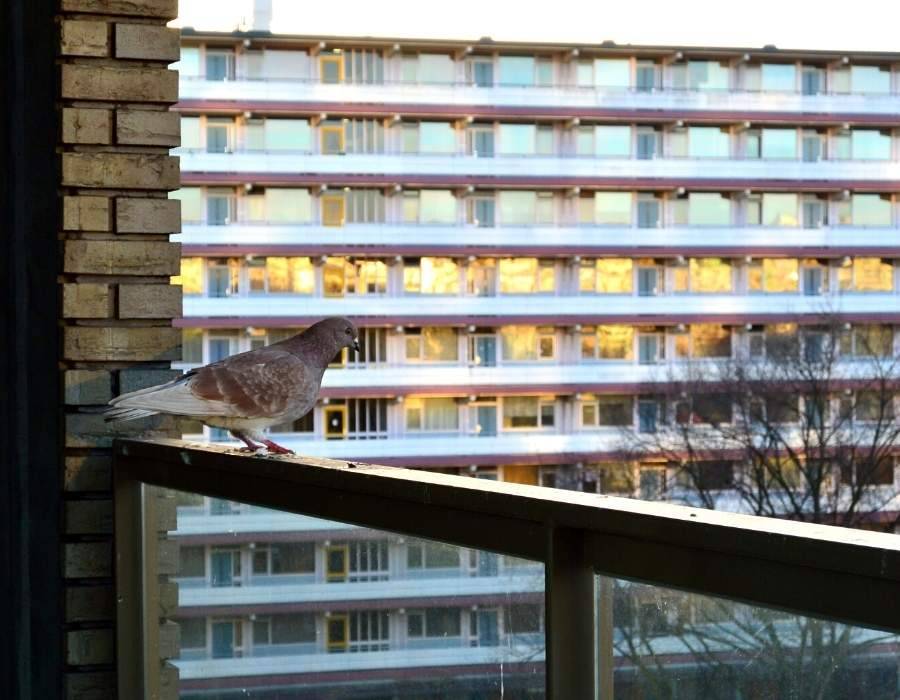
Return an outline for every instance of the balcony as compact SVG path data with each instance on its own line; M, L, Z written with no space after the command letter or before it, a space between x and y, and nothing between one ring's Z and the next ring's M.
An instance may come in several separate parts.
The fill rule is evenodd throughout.
M695 186L709 184L765 187L769 189L805 189L810 183L833 188L848 186L879 190L894 190L900 177L900 163L888 161L868 161L832 160L817 161L710 158L667 158L651 159L535 156L501 156L482 158L466 155L405 155L385 154L363 155L324 155L312 153L258 152L214 153L180 150L182 177L184 184L219 183L243 184L249 179L259 184L312 183L333 181L338 184L355 182L429 184L501 184L519 181L537 185L562 186L569 184L638 184L651 189L679 184Z
M808 296L789 294L742 295L738 294L685 294L645 297L617 295L554 296L546 295L480 297L414 295L399 297L326 298L295 295L265 295L257 297L185 297L183 327L231 327L245 325L264 327L305 325L311 319L334 315L354 317L362 326L378 324L496 325L522 323L563 325L629 322L649 324L660 323L668 324L705 321L723 323L770 323L778 320L791 321L802 315L838 314L857 321L896 318L897 298L896 293L849 293L838 295Z
M172 238L182 243L186 254L207 254L211 247L220 255L251 253L257 254L320 251L330 254L345 248L363 248L388 254L437 254L460 249L487 254L547 254L563 252L574 254L616 253L650 255L670 255L674 253L761 254L795 249L805 255L833 252L842 254L886 254L897 249L900 229L888 227L827 227L814 229L754 227L685 227L639 228L620 226L512 226L492 227L391 224L350 224L339 227L316 224L273 225L239 222L229 225L184 224L182 233Z
M386 83L377 85L343 85L304 80L249 80L211 81L181 76L179 95L183 103L197 100L233 103L240 109L274 107L281 103L289 103L299 110L320 111L323 105L386 105L398 112L428 107L462 106L475 108L516 107L528 114L547 115L563 107L570 117L576 109L581 116L619 111L659 111L670 112L718 111L737 114L777 112L790 114L861 115L892 117L898 112L899 97L895 95L833 94L805 95L788 92L752 92L748 91L660 89L649 91L566 86L544 87L525 87Z
M542 562L545 575L545 634L513 634L469 643L459 632L435 644L387 637L386 648L345 653L320 646L311 654L270 656L262 648L241 658L215 658L177 661L183 691L259 687L311 690L314 683L401 684L416 674L448 684L501 670L539 696L580 700L648 689L661 677L687 693L701 673L728 669L724 691L781 682L785 692L825 682L824 698L834 682L854 695L874 679L893 678L883 697L895 695L900 609L894 604L900 579L900 545L896 536L883 534L391 468L300 458L259 458L209 446L197 449L180 441L119 441L115 448L117 635L120 696L147 697L158 681L155 618L148 614L158 590L154 540L143 525L156 508L144 485L155 485L482 550ZM824 643L823 649L800 646L811 633ZM777 664L788 661L792 672L781 677ZM409 624L407 636L417 637L422 628ZM318 619L317 626L345 617Z

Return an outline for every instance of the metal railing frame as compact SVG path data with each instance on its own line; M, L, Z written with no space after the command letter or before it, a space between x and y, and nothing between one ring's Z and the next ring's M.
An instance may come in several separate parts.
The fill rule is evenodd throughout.
M114 449L114 473L119 697L152 698L158 694L158 577L155 569L157 533L145 527L155 500L142 498L144 484L185 491L543 562L545 566L546 674L548 699L612 698L613 667L611 589L595 578L601 574L885 630L900 631L900 536L774 519L397 468L304 457L260 457L217 446L192 444L176 440L117 440Z

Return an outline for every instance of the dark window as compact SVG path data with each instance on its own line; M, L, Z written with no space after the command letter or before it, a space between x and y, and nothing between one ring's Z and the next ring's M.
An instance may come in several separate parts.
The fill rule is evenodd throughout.
M272 560L272 574L293 573L309 573L315 571L314 548L314 543L285 543L285 544L271 544Z
M316 631L314 614L297 614L275 615L271 617L271 644L285 644L311 642L316 642Z

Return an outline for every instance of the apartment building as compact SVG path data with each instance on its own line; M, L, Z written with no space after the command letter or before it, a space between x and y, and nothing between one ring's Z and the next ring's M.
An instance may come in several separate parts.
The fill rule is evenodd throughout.
M900 351L900 55L753 49L562 45L185 32L181 58L182 174L184 354L183 369L283 339L325 315L348 315L360 325L360 355L336 357L313 413L273 431L278 442L305 454L450 471L485 478L657 499L681 487L664 464L621 461L621 429L652 431L665 412L653 388L671 367L707 359L764 356L769 339L796 332L808 348L821 343L823 311L844 322L843 361ZM427 680L454 675L461 698L491 693L500 660L513 670L505 686L531 698L542 656L541 569L480 552L444 548L344 526L185 495L180 510L183 689L194 694L251 686L281 688L338 687L375 673L393 683L391 693L440 697ZM727 489L734 465L716 460L709 473ZM187 426L193 437L227 441L225 433ZM899 479L890 468L881 477L886 485Z

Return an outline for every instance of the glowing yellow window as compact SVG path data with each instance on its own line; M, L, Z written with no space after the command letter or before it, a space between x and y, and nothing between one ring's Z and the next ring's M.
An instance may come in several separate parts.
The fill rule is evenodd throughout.
M797 259L763 259L761 263L750 267L748 284L750 291L762 291L773 293L796 292L798 288L799 278L799 268Z
M344 66L343 55L322 55L320 58L320 74L321 82L329 84L335 84L343 82L344 78Z
M182 284L182 294L198 294L202 293L202 273L204 262L204 258L194 257L182 258L181 263L180 275L171 279L171 284Z
M633 277L632 273L633 263L631 259L604 258L597 261L597 292L602 293L616 294L631 293L633 288Z
M324 125L320 127L321 151L324 154L336 154L343 153L345 149L345 134L343 125Z
M633 360L633 349L634 327L625 325L602 325L597 328L598 354L600 359L610 359Z
M713 293L730 292L732 288L732 269L730 263L718 258L691 258L690 263L690 283L691 291L695 293Z
M322 215L322 220L324 225L329 226L343 226L345 223L345 200L343 195L324 195L321 197Z
M893 265L884 262L879 258L854 258L852 264L839 269L839 283L841 291L853 290L863 292L876 292L893 291Z
M451 258L440 258L422 257L420 264L420 291L424 294L459 294L459 269L455 260Z

